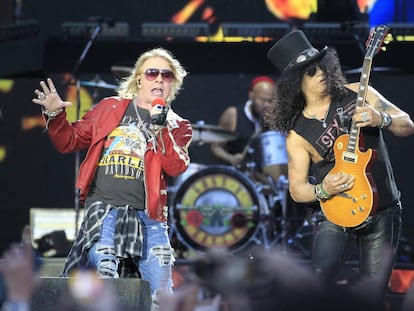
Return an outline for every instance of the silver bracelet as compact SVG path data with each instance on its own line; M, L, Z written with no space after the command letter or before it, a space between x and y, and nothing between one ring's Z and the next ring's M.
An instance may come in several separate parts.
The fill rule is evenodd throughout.
M384 112L381 111L380 113L382 118L380 126L381 130L383 128L388 128L392 123L392 118L388 113Z
M50 112L46 110L42 109L42 113L48 117L49 119L53 119L55 117L63 111L63 108L61 108L55 111L51 112Z
M57 111L51 112L46 111L43 106L41 106L42 114L48 118L45 118L45 131L47 131L49 126L49 122L55 118L55 117L63 111L63 108L58 109Z

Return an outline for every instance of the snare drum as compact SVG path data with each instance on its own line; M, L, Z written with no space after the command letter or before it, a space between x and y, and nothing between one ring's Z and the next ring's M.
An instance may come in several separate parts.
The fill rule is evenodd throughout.
M172 218L179 238L187 247L202 251L214 246L225 247L231 252L240 249L249 244L250 240L256 235L261 214L266 213L268 209L266 200L257 190L255 185L243 174L235 168L219 165L209 167L198 172L187 179L179 189L175 197L172 213Z
M267 174L271 176L277 181L281 175L287 175L287 165L288 161L285 140L285 136L278 132L270 130L271 131L266 131L260 134L254 138L250 146L253 154L253 159L257 166L262 172Z

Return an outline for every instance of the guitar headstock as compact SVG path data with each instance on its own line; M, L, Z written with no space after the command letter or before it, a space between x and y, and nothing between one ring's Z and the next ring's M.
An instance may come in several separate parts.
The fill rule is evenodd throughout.
M366 57L371 58L372 58L381 50L385 50L385 48L384 44L389 44L392 40L392 35L389 33L390 29L388 26L384 25L379 25L374 28L371 31L366 43L367 48L366 51Z

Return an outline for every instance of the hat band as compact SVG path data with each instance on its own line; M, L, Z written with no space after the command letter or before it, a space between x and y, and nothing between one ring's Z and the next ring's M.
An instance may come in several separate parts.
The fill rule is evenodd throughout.
M307 60L312 58L316 56L319 52L316 48L310 47L312 48L308 48L303 51L293 60L289 63L287 67L291 67L306 62Z

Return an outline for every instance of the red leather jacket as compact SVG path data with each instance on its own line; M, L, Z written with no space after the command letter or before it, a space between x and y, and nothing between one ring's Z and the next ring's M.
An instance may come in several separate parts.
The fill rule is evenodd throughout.
M78 121L70 123L66 120L66 113L62 112L48 123L48 133L56 149L63 154L82 150L88 148L87 154L80 166L76 186L80 191L80 201L83 202L88 194L107 135L118 126L130 102L130 99L120 99L116 96L104 99ZM190 162L188 150L192 137L191 123L187 120L180 117L170 109L167 115L167 126L161 129L157 134L157 146L148 143L144 159L146 199L146 205L149 216L153 219L160 221L166 221L168 216L166 174L173 177L177 176L186 170Z

